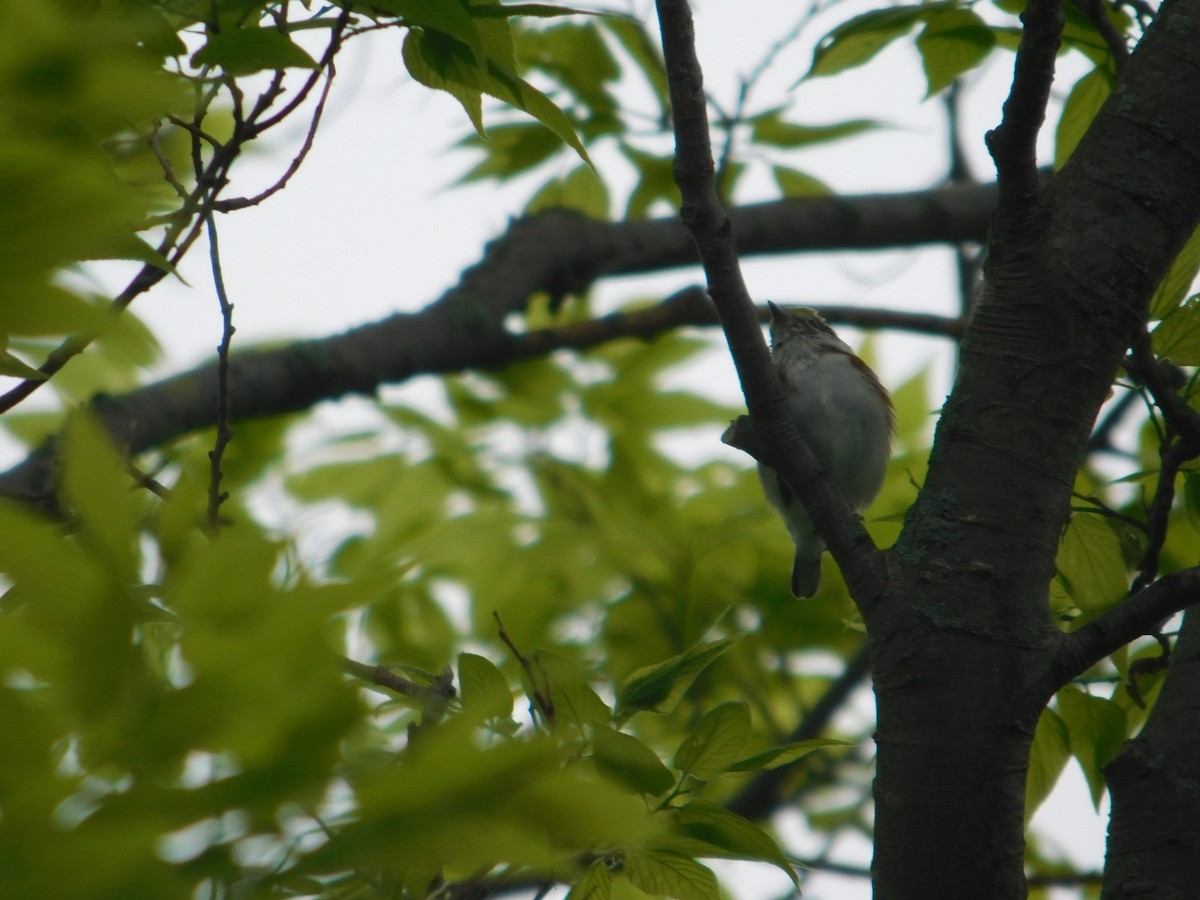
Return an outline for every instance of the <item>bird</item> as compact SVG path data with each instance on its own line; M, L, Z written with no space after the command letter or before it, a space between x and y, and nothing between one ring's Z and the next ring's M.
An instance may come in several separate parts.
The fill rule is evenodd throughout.
M851 507L858 512L865 510L880 492L889 460L895 421L891 398L875 374L813 309L799 308L789 310L768 301L771 317L770 330L772 363L785 390L787 414ZM773 469L759 462L758 473L767 500L782 519L796 547L791 579L791 592L797 599L814 596L819 586L822 554L825 546L795 493Z

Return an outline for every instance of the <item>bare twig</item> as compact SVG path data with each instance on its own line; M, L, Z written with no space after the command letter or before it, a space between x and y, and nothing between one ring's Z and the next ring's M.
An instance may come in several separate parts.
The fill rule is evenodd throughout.
M1112 55L1117 75L1122 72L1130 56L1129 46L1124 35L1118 32L1109 19L1106 12L1104 0L1071 0L1083 13L1107 44Z
M228 212L258 205L285 188L301 166L312 148L336 72L336 68L331 59L327 67L327 76L311 120L300 149L281 176L273 185L254 196L217 201L213 208L221 212Z
M233 306L229 300L224 281L220 259L217 231L214 214L210 211L206 214L206 220L214 285L222 317L222 338L217 350L217 378L216 433L213 450L209 452L210 468L210 479L208 497L207 522L210 532L214 534L220 529L220 507L229 495L220 489L223 474L222 469L223 455L234 434L230 427L229 357L232 338L236 330L232 323Z
M548 686L540 686L538 677L541 673L543 683L546 675L535 670L534 664L520 650L508 634L498 611L494 611L493 615L498 627L498 636L514 655L528 679L532 693L531 700L536 710L541 713L548 725L553 725L555 718L555 710L552 694Z
M388 689L403 696L419 700L430 700L447 701L455 697L455 689L449 675L439 676L432 685L424 685L399 675L385 666L364 664L345 657L339 657L341 668L348 674L359 679Z
M1182 464L1195 455L1189 448L1187 442L1180 440L1163 445L1160 449L1161 464L1155 492L1147 517L1147 545L1138 566L1139 572L1130 589L1130 594L1135 594L1153 582L1158 576L1161 552L1167 536L1170 512L1175 498L1175 481Z

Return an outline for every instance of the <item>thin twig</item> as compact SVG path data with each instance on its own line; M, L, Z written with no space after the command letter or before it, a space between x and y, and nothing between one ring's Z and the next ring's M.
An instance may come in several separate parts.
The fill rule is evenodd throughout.
M1132 596L1153 582L1158 576L1161 553L1168 533L1170 512L1175 498L1175 480L1183 463L1193 457L1185 441L1179 440L1160 447L1161 466L1155 492L1147 517L1147 545L1138 566L1140 572L1129 590Z
M327 77L302 144L299 151L280 178L271 186L253 197L236 198L215 202L214 209L221 212L228 212L258 205L280 191L284 189L303 163L313 146L317 130L319 126L336 72L336 68L332 61L327 66Z
M1144 533L1149 530L1146 523L1112 508L1098 498L1072 491L1072 496L1079 500L1090 504L1088 508L1072 507L1072 510L1087 513L1093 513L1122 522Z
M1169 381L1153 352L1150 337L1144 329L1139 329L1131 346L1131 353L1125 362L1126 370L1144 384L1151 394L1166 420L1176 432L1195 446L1195 450L1200 454L1200 413L1190 407Z
M445 675L437 677L432 685L424 685L399 675L382 665L369 665L344 657L339 657L340 666L347 674L373 684L386 688L404 696L420 700L432 699L437 700L450 700L456 695L451 679Z
M533 663L520 650L508 634L498 611L493 611L493 615L498 627L498 636L514 655L529 680L534 707L542 714L548 725L553 725L555 718L555 710L552 695L549 689L543 690L538 681L539 672L535 670ZM541 672L543 682L546 676Z
M1105 41L1113 58L1115 68L1118 75L1122 72L1130 57L1129 46L1124 35L1118 32L1106 14L1104 0L1072 0Z
M217 376L216 434L213 449L209 452L210 468L210 479L208 495L207 522L210 532L216 534L220 528L220 507L229 495L221 490L223 455L234 434L230 427L229 354L232 339L236 330L232 323L233 306L229 301L220 260L217 232L214 215L210 210L206 216L206 220L214 285L220 308L222 320L222 338L217 350L218 367Z

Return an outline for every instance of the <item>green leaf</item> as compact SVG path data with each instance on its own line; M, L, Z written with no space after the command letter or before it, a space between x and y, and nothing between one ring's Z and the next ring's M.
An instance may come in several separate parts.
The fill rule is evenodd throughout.
M436 30L467 45L481 64L485 58L484 38L474 17L478 9L458 0L374 0L372 5L376 8L402 17L407 24Z
M612 875L607 865L602 860L597 860L588 869L581 878L572 885L565 900L610 900L612 893L613 882Z
M626 18L606 18L600 21L613 35L641 72L659 105L659 118L664 122L669 121L669 88L659 42L640 22Z
M1098 810L1105 788L1103 769L1114 758L1126 739L1126 718L1123 710L1111 700L1091 695L1077 687L1070 685L1057 693L1058 711L1068 731L1071 753L1079 762L1089 786L1094 805Z
M501 125L488 129L486 136L472 135L460 142L460 146L474 147L484 152L487 156L459 179L462 184L490 178L495 178L502 181L533 169L553 156L563 148L562 142L553 132L536 122L522 122L514 124Z
M617 710L619 715L626 716L638 711L670 712L697 676L732 645L732 639L725 639L705 644L699 644L685 652L660 663L640 669L630 674L624 681L619 689Z
M1061 169L1073 152L1113 89L1113 76L1107 66L1098 67L1075 83L1067 97L1055 133L1055 148L1054 169Z
M824 125L801 125L781 120L779 109L752 119L752 142L788 148L816 145L851 137L882 127L882 123L876 120L858 119Z
M917 22L929 16L934 10L952 5L944 2L915 6L900 6L876 10L857 16L835 28L818 43L811 68L806 78L831 75L866 63L891 42L908 33Z
M739 761L729 767L728 772L745 772L775 769L791 763L819 749L832 746L853 746L848 742L836 739L818 738L784 744Z
M723 773L738 758L746 744L750 734L750 712L744 701L731 701L720 705L709 711L680 745L676 752L673 765L677 770L701 779L707 779Z
M1152 299L1148 318L1152 321L1165 319L1172 310L1176 309L1189 294L1193 283L1200 272L1200 228L1198 228L1184 245Z
M483 64L479 63L463 43L435 32L411 31L404 41L403 58L408 70L417 81L429 87L449 92L462 103L478 132L483 133L481 108L478 95L485 93L503 101L531 115L574 149L587 164L592 164L568 117L542 93L519 77L511 68L490 55Z
M138 511L132 495L132 482L121 459L97 421L84 411L68 419L63 473L63 489L70 506L82 525L82 536L97 556L113 567L114 574L119 581L127 585L136 584L138 577Z
M191 61L193 66L214 66L222 68L227 74L235 76L244 75L266 70L281 70L287 68L317 68L317 63L307 52L290 40L287 35L275 29L244 27L209 35L205 45L194 54Z
M627 851L625 861L625 872L630 881L637 887L648 894L670 897L676 900L721 900L716 878L712 870L693 859L684 855L666 850L637 849Z
M641 218L647 215L655 202L663 201L673 210L678 208L680 201L679 189L673 174L673 154L661 156L647 153L623 142L619 145L621 152L634 167L638 177L637 183L630 195L625 212L626 218Z
M783 196L790 198L821 196L828 196L833 193L832 189L825 183L807 173L784 166L772 166L772 174Z
M615 14L601 11L532 3L518 3L514 4L499 4L473 8L473 14L480 17L493 18L505 18L523 16L546 18L574 15L607 16Z
M654 752L637 738L598 724L595 729L593 747L593 761L598 771L614 781L636 792L653 796L661 795L675 786L675 778Z
M932 12L926 19L926 24L916 41L917 48L921 55L928 86L926 97L930 97L952 84L963 74L978 65L988 54L996 43L996 38L989 26L973 10L953 7L943 7Z
M542 187L530 200L525 209L525 214L533 214L543 209L554 208L575 210L590 218L604 221L609 217L610 201L608 189L593 169L586 166L579 166L564 178L552 180Z
M29 287L18 295L10 296L0 307L0 334L13 335L39 336L98 331L107 320L103 310L88 303L76 295L56 285L44 284Z
M704 845L696 848L698 856L711 856L767 862L779 868L799 887L798 879L794 868L776 841L758 825L714 802L699 798L673 811L672 816L679 831L686 836Z
M608 723L612 717L612 712L590 685L583 673L572 661L561 655L539 649L535 656L536 665L549 683L555 714L560 717L564 716L577 726Z
M1060 716L1047 706L1042 712L1037 725L1031 750L1026 785L1025 819L1027 823L1053 789L1071 755L1068 729Z
M461 653L458 659L458 668L462 703L464 714L478 719L503 718L511 715L513 705L510 687L502 672L489 659L470 653Z
M1 351L0 356L0 375L25 379L38 380L45 380L48 376L37 369L30 366L7 351Z
M1069 595L1079 609L1092 614L1098 614L1120 603L1128 592L1128 576L1122 556L1120 540L1107 519L1100 516L1077 512L1072 517L1063 537L1056 560L1059 578L1063 579Z
M1152 332L1152 345L1156 356L1168 359L1180 366L1193 366L1200 365L1200 294L1190 298L1181 306L1169 313Z

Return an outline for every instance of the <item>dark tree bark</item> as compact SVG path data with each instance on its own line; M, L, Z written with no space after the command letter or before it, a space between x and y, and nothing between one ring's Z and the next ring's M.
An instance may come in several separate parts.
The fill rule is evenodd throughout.
M1197 894L1197 850L1200 846L1200 612L1196 606L1187 612L1162 691L1144 729L1105 770L1112 801L1103 900L1185 900Z
M1053 76L1063 18L1057 0L1032 0L1022 17L1025 28L1003 121L988 137L999 175L1000 197L992 225L985 288L965 340L955 386L939 421L929 473L888 561L888 578L881 584L875 551L845 521L845 503L806 483L822 477L804 443L779 425L764 354L747 322L730 227L716 200L706 142L703 93L685 0L658 0L677 136L676 174L684 198L682 216L694 232L743 385L763 457L794 486L841 567L867 625L878 710L875 853L872 872L876 898L1024 898L1024 793L1029 751L1038 716L1055 689L1109 651L1155 626L1150 610L1171 593L1178 609L1195 599L1195 591L1143 590L1122 608L1068 638L1051 621L1047 594L1072 488L1096 416L1127 349L1143 329L1152 292L1200 219L1200 123L1193 100L1200 88L1195 29L1200 0L1168 1L1124 71L1115 91L1067 166L1044 189L1039 183L1034 150Z
M1114 93L1066 167L1040 192L1031 178L1031 158L1019 158L1041 119L1035 91L1049 87L1035 63L1052 61L1057 39L1053 3L1031 3L1012 96L993 144L1001 180L1001 202L993 227L986 286L962 349L960 370L939 424L926 482L893 553L893 594L869 620L878 709L877 837L874 872L877 898L949 897L1016 898L1025 896L1022 859L1023 803L1027 756L1038 712L1062 679L1044 677L1065 644L1048 616L1047 590L1073 483L1093 423L1127 348L1144 324L1151 293L1200 219L1200 124L1195 101L1200 84L1195 0L1169 0L1130 61Z

